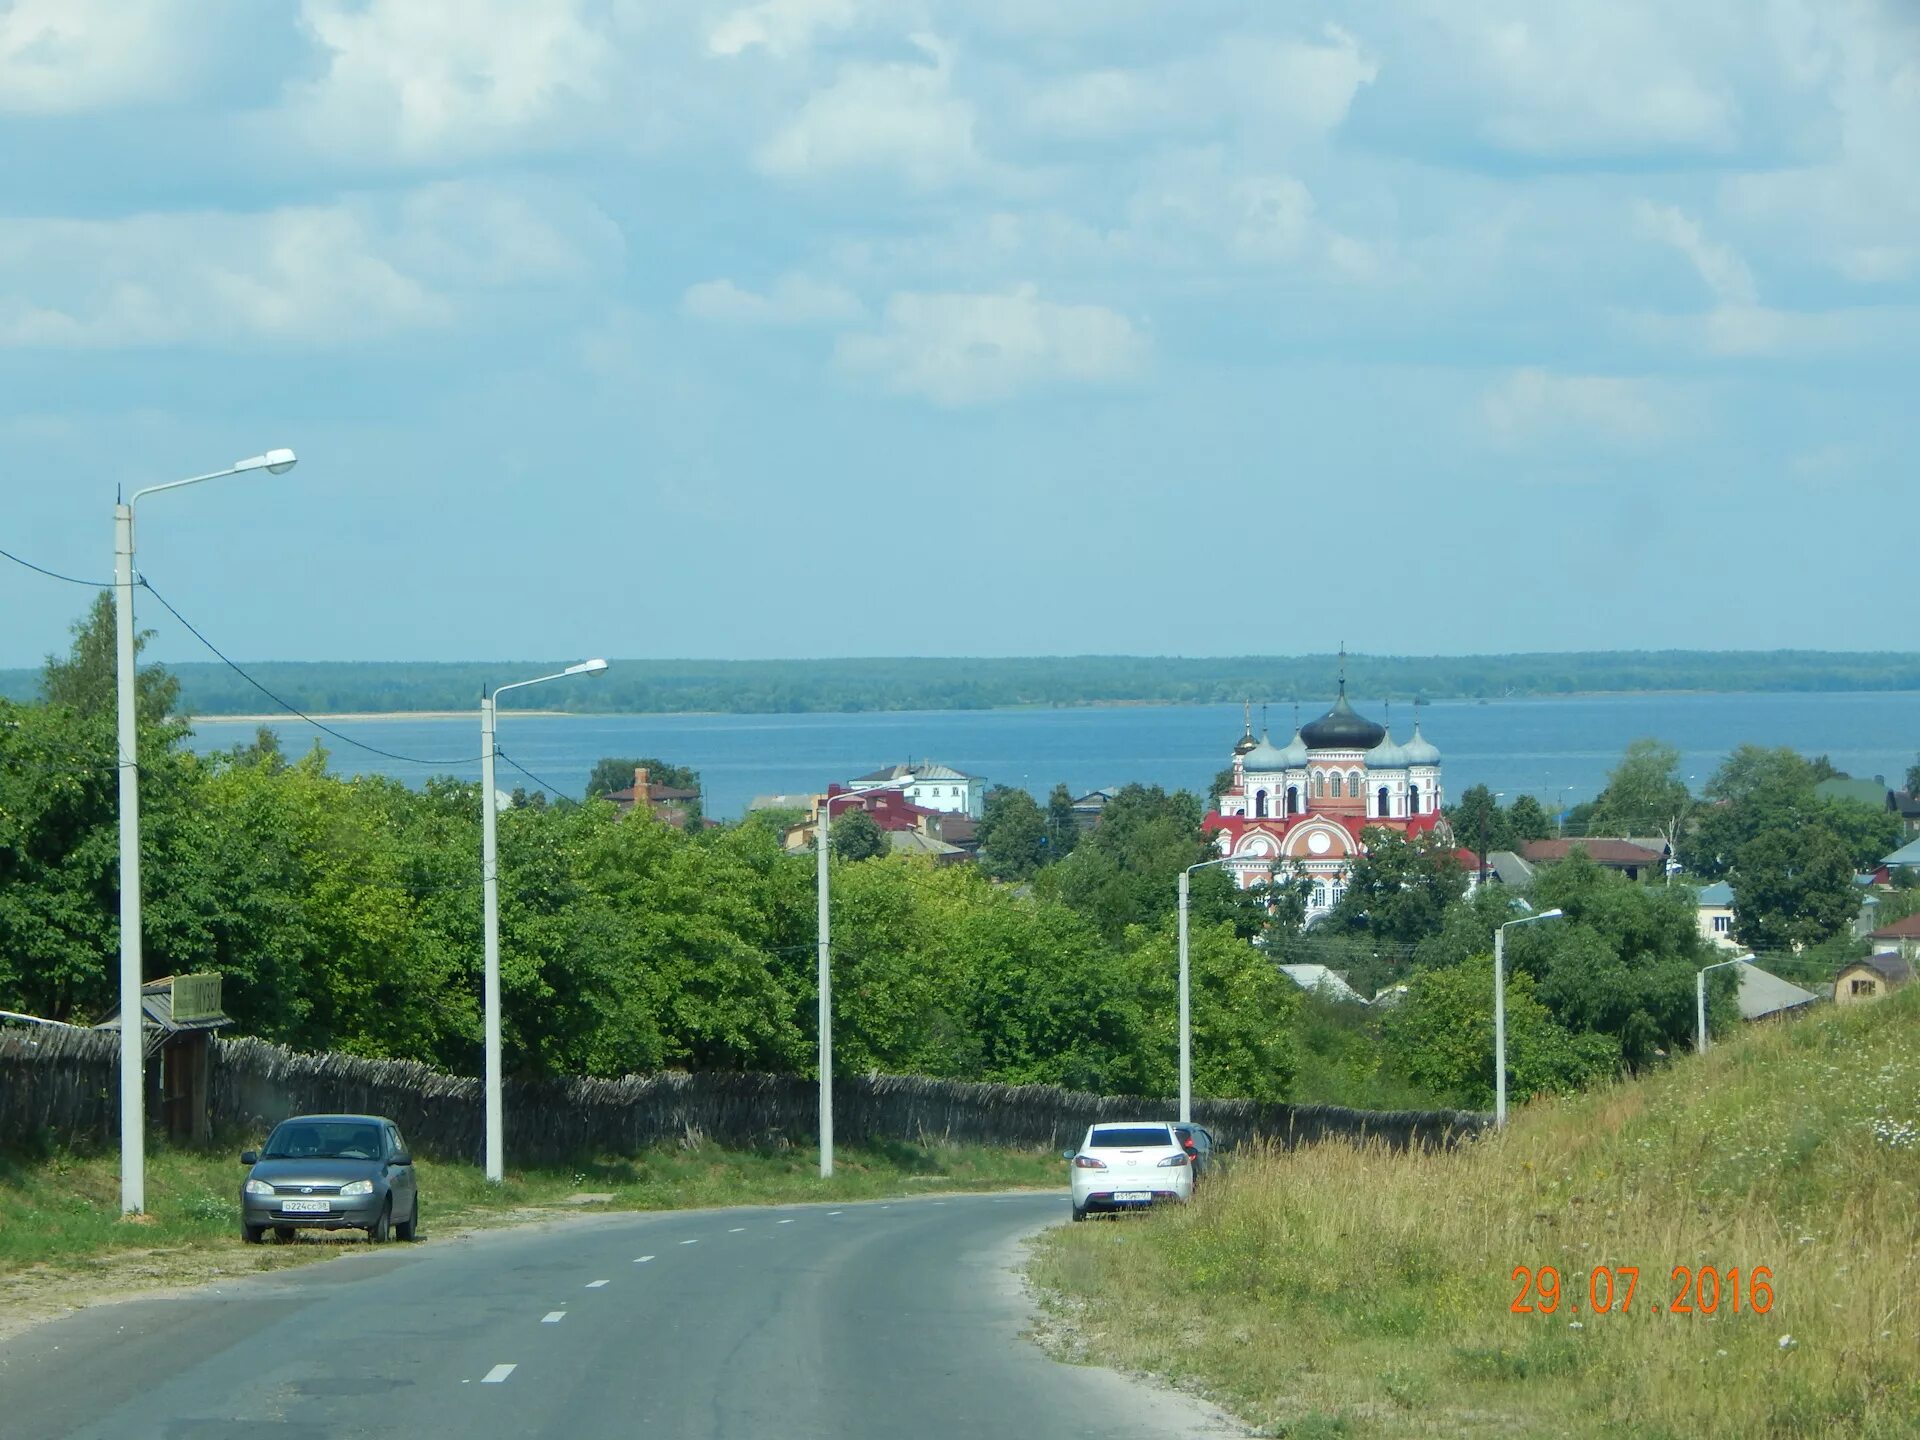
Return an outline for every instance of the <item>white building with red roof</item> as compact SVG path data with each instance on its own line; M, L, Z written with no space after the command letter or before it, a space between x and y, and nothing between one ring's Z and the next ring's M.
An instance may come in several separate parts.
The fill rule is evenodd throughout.
M1396 743L1387 728L1362 716L1348 702L1342 677L1336 702L1326 714L1298 728L1288 745L1276 746L1264 735L1255 742L1250 727L1233 751L1232 782L1205 821L1230 873L1241 888L1302 875L1313 882L1306 911L1309 923L1328 912L1343 894L1355 861L1365 853L1365 831L1378 826L1410 838L1444 825L1440 753L1423 735L1417 719L1407 744Z

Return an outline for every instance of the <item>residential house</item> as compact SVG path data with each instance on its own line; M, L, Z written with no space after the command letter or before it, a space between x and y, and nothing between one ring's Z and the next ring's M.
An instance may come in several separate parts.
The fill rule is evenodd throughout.
M651 783L647 767L636 767L634 784L624 789L611 792L605 797L623 813L631 812L643 799L655 818L676 828L686 829L693 805L701 798L699 790Z
M964 856L963 848L942 838L941 826L947 815L912 802L904 790L896 788L858 790L835 787L823 795L808 796L810 817L789 827L784 836L784 847L792 852L811 848L822 805L831 804L835 824L854 811L865 812L887 836L891 851L911 850L915 853ZM895 837L912 834L920 838L906 842Z
M920 761L888 766L848 781L844 789L855 792L886 789L899 790L912 804L931 810L964 814L978 820L984 815L986 780L931 761Z
M1722 881L1702 887L1697 894L1697 923L1701 937L1721 948L1733 950L1743 949L1734 938L1734 895L1729 883Z
M1897 872L1920 879L1920 839L1916 839L1881 859L1877 868L1873 873L1874 881L1879 884L1891 884Z
M1495 850L1488 853L1487 864L1490 880L1511 887L1522 886L1532 880L1537 868L1516 852L1509 850Z
M1867 937L1874 952L1884 954L1893 954L1910 963L1920 962L1920 912L1875 930Z
M1890 792L1890 806L1899 817L1908 834L1920 836L1920 792L1902 789Z
M1594 864L1625 873L1629 879L1637 880L1664 873L1666 855L1664 842L1657 838L1641 841L1618 838L1590 837L1575 839L1550 839L1531 841L1522 846L1520 855L1533 866L1563 862L1576 847L1583 851Z
M1072 802L1072 810L1080 835L1089 833L1099 824L1104 808L1120 793L1115 788L1102 788L1093 790L1082 796L1075 798Z
M1896 954L1879 954L1846 965L1836 977L1833 997L1836 1004L1854 1004L1880 1000L1913 978L1913 963Z

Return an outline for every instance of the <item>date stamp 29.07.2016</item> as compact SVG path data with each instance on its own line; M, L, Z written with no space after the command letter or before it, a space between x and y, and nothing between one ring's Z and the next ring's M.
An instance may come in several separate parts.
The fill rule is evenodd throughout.
M1640 1291L1640 1266L1595 1266L1588 1272L1584 1296L1563 1286L1561 1271L1550 1265L1533 1268L1516 1264L1510 1277L1518 1289L1509 1307L1514 1314L1554 1314L1562 1312L1602 1315L1634 1313L1712 1316L1724 1312L1766 1314L1774 1303L1773 1274L1768 1266L1734 1267L1723 1271L1713 1266L1672 1266L1669 1278L1671 1295L1663 1302ZM1577 1286L1578 1276L1567 1277Z

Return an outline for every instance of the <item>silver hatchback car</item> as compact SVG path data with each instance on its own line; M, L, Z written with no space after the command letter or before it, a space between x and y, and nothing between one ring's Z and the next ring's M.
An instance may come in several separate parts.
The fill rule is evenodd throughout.
M261 1151L245 1151L239 1159L251 1168L242 1189L242 1239L258 1244L269 1229L282 1241L293 1240L296 1228L364 1229L370 1241L378 1244L393 1236L404 1241L419 1239L419 1196L411 1155L394 1122L381 1116L333 1114L294 1116L275 1126Z

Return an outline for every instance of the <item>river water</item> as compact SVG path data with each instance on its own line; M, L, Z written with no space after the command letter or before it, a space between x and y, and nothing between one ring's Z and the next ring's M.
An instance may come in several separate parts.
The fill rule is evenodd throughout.
M578 795L597 758L650 754L699 771L708 815L736 818L756 794L809 792L890 763L927 758L1044 796L1057 781L1079 794L1132 781L1201 791L1229 760L1243 720L1240 706L1143 705L1099 708L787 715L559 715L501 712L498 748L555 789ZM1681 773L1698 789L1729 750L1746 741L1827 755L1838 768L1858 776L1884 775L1897 785L1920 748L1920 693L1668 694L1439 702L1421 708L1423 734L1442 751L1445 788L1452 797L1479 782L1508 795L1532 793L1550 810L1594 796L1630 740L1652 735L1681 750ZM434 773L479 779L478 714L457 718L396 716L326 722L357 746L292 718L272 723L289 755L303 752L319 739L338 774L379 773L417 784ZM256 721L202 720L195 725L194 749L224 749L251 739ZM1270 718L1276 741L1284 743L1293 726L1292 707L1276 708ZM1403 703L1392 708L1393 734L1403 742L1411 730L1412 710ZM501 789L530 782L503 763ZM1384 705L1356 700L1363 714L1384 721Z

